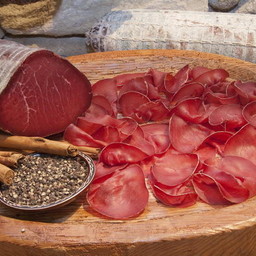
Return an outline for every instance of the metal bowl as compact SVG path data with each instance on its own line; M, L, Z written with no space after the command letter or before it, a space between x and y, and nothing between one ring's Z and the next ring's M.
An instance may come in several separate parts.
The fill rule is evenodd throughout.
M12 203L5 201L1 196L1 192L0 195L0 202L5 205L14 209L28 211L40 211L53 209L66 205L70 203L77 198L80 194L86 190L91 183L94 177L95 173L95 166L93 161L92 158L85 154L81 152L79 152L79 154L75 157L78 157L83 160L88 167L88 169L89 173L86 179L79 189L75 192L68 196L51 203L43 205L30 206L22 205L16 205Z

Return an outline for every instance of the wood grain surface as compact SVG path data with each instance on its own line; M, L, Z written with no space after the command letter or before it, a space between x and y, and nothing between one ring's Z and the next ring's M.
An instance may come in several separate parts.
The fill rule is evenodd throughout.
M143 213L139 216L130 220L110 220L99 216L91 210L85 202L84 194L70 204L53 211L28 213L9 209L5 205L0 205L0 256L7 256L96 256L156 256L192 256L247 255L256 255L256 197L243 203L229 206L213 206L198 202L196 205L186 208L177 208L167 207L157 202L151 193L148 205ZM201 65L213 68L224 68L229 71L231 78L245 80L256 80L256 65L239 60L213 54L201 53L192 51L172 50L141 50L134 51L95 53L67 58L89 78L91 82L123 73L145 71L151 68L157 68L164 71L170 71L178 69L188 63L192 66Z

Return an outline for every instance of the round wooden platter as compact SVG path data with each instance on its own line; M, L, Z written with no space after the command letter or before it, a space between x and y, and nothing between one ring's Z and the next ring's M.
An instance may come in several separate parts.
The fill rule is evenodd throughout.
M156 256L219 255L256 255L256 197L243 203L229 206L213 206L198 202L196 205L186 208L177 208L167 207L157 202L151 193L148 205L143 213L137 217L129 220L112 220L104 218L92 212L84 202L85 195L81 195L77 200L61 208L46 212L37 212L31 213L16 211L0 205L0 256L33 256L37 255L44 256L60 255L65 256L104 256L108 255L115 256L123 255L128 256ZM229 71L231 78L245 80L256 80L256 65L239 60L218 55L192 51L172 50L138 50L132 51L97 53L69 57L68 59L89 78L91 82L123 73L146 71L150 68L156 68L163 71L177 70L187 64L192 66L201 65L212 68L224 68Z

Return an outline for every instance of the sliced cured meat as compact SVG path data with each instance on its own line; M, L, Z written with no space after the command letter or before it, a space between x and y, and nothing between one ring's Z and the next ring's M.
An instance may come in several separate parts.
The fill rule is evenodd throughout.
M166 76L167 73L165 72L160 71L156 69L150 69L147 74L151 75L152 77L154 86L158 88L162 88L164 85L164 80Z
M156 100L158 101L150 101L145 103L141 105L135 110L134 115L131 116L140 123L144 123L150 121L161 121L166 119L170 117L170 111L166 106L161 100Z
M218 131L211 134L207 137L205 139L199 147L199 150L207 145L208 146L212 147L212 148L216 149L216 153L217 152L221 155L223 154L224 148L227 141L233 134L233 133L225 131Z
M228 105L222 105L215 109L209 116L209 124L214 126L217 125L225 124L226 131L227 130L232 130L237 129L243 126L246 122L242 114L242 107L238 104L230 104Z
M244 104L248 103L251 101L255 101L256 99L256 83L254 82L246 82L236 81L234 84L234 88L237 93L241 98L241 103Z
M146 187L145 182L144 175L141 169L138 165L132 165L127 167L120 171L116 171L111 177L107 179L102 182L95 182L91 184L89 190L87 194L87 200L90 206L96 211L106 216L116 219L126 219L134 217L141 213L145 208L148 202L149 193Z
M82 73L70 63L64 59L47 50L35 48L30 48L14 42L4 40L0 40L0 61L1 65L0 72L0 127L4 130L16 135L37 136L46 136L62 132L71 123L75 121L77 117L86 111L90 105L92 96L90 83L83 73Z
M124 143L111 143L103 149L101 153L100 152L99 160L104 163L110 166L123 164L128 163L136 163L145 159L149 156L148 155L140 149L134 146L129 145Z
M241 182L246 189L248 189L249 193L249 197L255 196L256 194L256 165L254 164L250 161L244 158L235 156L225 156L224 158L220 159L221 160L217 162L217 168L231 175L241 181Z
M95 105L99 106L104 109L107 114L112 116L116 116L116 111L117 113L116 107L116 103L113 103L111 104L108 99L104 96L100 95L94 95L92 99L92 104L97 104Z
M208 104L206 105L200 98L196 98L194 99L189 99L179 102L173 111L177 115L183 118L183 119L193 123L201 123L206 122L207 119L210 114L217 106L213 104Z
M169 132L169 128L168 124L160 123L149 123L151 124L146 124L141 126L142 131L143 129L144 134L144 138L148 141L152 144L155 150L155 154L161 154L165 152L169 147L170 145Z
M223 69L215 69L211 70L202 74L192 81L195 82L200 83L204 85L209 86L216 84L223 81L227 78L229 77L229 73Z
M193 68L190 73L191 79L193 80L200 76L201 75L209 71L210 71L210 69L202 66L197 66Z
M90 135L75 125L74 124L70 124L65 130L64 135L64 139L74 145L79 146L89 146L93 147L102 148L107 145L106 144L106 143L102 141L96 140Z
M223 205L230 204L230 202L226 199L225 199L221 193L215 180L211 177L210 176L203 173L198 173L193 176L193 181L192 179L193 186L199 198L203 201L209 204L218 205Z
M243 127L228 140L225 145L224 150L224 155L240 156L249 160L256 164L256 143L255 145L256 137L256 128L249 124L248 124Z
M196 203L198 197L194 190L190 184L182 184L177 186L171 187L169 187L157 184L152 183L151 186L155 197L161 202L166 205L180 207L187 207L192 205Z
M123 74L115 76L114 78L116 82L117 86L123 85L130 80L138 77L144 77L145 75L145 73L131 73L127 74Z
M107 167L104 163L100 162L95 163L96 171L94 178L94 181L98 179L105 178L107 178L115 172L115 171L120 170L126 167L128 165L124 164L126 165L110 166L112 167L108 166Z
M172 105L177 103L183 100L190 98L197 98L202 96L204 92L205 89L202 84L196 83L191 83L185 85L177 91L174 95L171 100Z
M136 130L133 132L131 136L127 138L124 142L139 149L144 152L149 156L151 156L155 154L155 149L153 145L147 140L144 138L144 134L142 128L138 126Z
M242 113L244 118L245 118L246 121L255 127L256 127L256 101L254 101L252 102L247 104L244 108Z
M165 79L164 84L166 91L170 93L174 93L178 91L181 87L183 85L188 81L189 77L189 75L190 69L188 65L186 65L181 69L173 76L167 76Z
M104 79L98 81L94 84L92 86L92 91L94 96L96 95L100 95L105 97L110 103L117 101L117 87L116 80L114 79Z
M124 116L129 116L134 117L134 114L139 106L146 103L150 102L150 100L148 97L141 93L137 92L126 92L120 97L119 102L119 106L121 111Z
M146 80L145 81L144 77L138 77L133 79L132 79L126 82L121 88L119 92L119 97L121 97L121 95L127 92L132 91L139 92L145 95L148 95L148 86Z
M225 199L232 203L240 203L248 199L249 197L249 190L242 184L241 180L235 177L231 174L216 167L211 166L207 166L204 171L203 173L207 175L212 178L215 182L220 192Z
M155 163L152 168L151 172L156 181L164 185L169 186L175 186L185 182L186 181L192 176L196 169L199 163L197 155L193 154L173 154L167 153L161 157L156 159Z
M205 138L209 136L212 131L204 126L197 124L189 123L185 121L181 118L175 115L174 114L170 120L169 126L170 132L170 141L172 146L178 151L182 153L191 153L195 151L200 145L204 140Z

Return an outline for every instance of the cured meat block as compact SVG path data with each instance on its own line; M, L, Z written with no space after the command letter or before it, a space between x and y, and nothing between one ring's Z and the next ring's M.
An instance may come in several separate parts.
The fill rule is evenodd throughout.
M91 85L86 76L66 60L47 50L36 48L32 48L6 40L0 40L0 128L15 135L36 136L46 136L62 132L71 123L75 121L77 117L87 110L91 103Z

